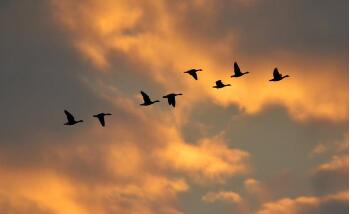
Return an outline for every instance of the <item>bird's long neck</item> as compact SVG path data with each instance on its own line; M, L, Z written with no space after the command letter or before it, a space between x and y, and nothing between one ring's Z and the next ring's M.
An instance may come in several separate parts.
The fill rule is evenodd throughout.
M289 77L289 75L286 75L282 77L282 79L285 78Z
M78 120L80 121L76 121L78 122L76 123L83 122L83 120Z
M248 74L250 72L243 72L243 74Z

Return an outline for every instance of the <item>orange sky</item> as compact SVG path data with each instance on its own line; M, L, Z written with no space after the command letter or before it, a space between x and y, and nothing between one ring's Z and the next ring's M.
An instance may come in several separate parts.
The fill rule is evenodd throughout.
M278 214L329 213L330 206L335 208L334 214L348 210L348 58L347 39L345 35L347 8L340 11L349 2L322 0L314 7L302 1L221 0L217 2L206 0L182 1L89 0L84 1L52 0L47 3L35 3L5 2L0 21L13 16L13 24L3 22L4 47L1 53L5 74L2 84L5 90L3 112L8 111L0 143L0 213L104 214L109 213L203 213ZM85 122L72 127L62 127L64 119L63 109L68 109ZM139 106L141 89L162 102L146 108ZM161 96L171 92L183 93L174 109L168 107ZM111 112L106 128L101 128L91 115L101 111ZM242 78L230 79L234 61L238 62L242 70L251 72ZM269 82L274 67L291 77L280 82ZM197 82L183 72L190 68L202 68ZM219 79L233 86L220 90L213 89L214 82Z

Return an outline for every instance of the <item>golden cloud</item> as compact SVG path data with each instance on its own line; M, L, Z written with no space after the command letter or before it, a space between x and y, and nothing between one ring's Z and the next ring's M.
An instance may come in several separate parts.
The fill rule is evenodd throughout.
M82 207L75 201L76 191L72 184L62 177L49 170L22 170L18 171L5 169L0 169L2 177L0 184L0 195L4 195L8 200L12 200L14 204L20 203L21 199L30 201L38 205L42 209L51 211L58 214L73 213L79 214L84 213L88 213L88 211ZM14 209L18 209L18 206L14 205ZM13 210L9 210L10 214Z
M260 210L255 213L260 214L282 214L280 213L289 214L301 214L305 213L311 214L315 213L320 213L320 208L322 211L322 206L326 204L337 203L342 203L346 205L348 198L348 192L339 192L337 193L318 197L314 196L302 196L294 199L286 198L282 199L272 202L265 203ZM343 210L338 211L334 210L332 211L337 212L345 211ZM331 208L336 209L336 205Z
M271 197L269 193L266 188L260 181L253 178L248 178L244 180L244 186L247 193L248 193L255 198L260 202L263 202L270 199Z
M266 105L277 104L285 107L293 118L303 121L308 119L319 118L337 121L343 121L347 119L348 113L347 82L338 71L342 71L342 64L337 55L331 56L312 56L289 53L277 53L248 60L254 61L254 65L248 62L242 61L242 68L252 72L246 77L235 81L230 89L220 91L220 95L210 87L215 80L227 77L232 73L232 63L224 60L232 58L232 50L235 46L235 36L230 34L223 35L221 40L213 44L201 42L182 31L183 23L178 20L178 16L186 12L188 7L206 14L211 12L202 6L213 7L208 1L183 2L172 5L165 1L137 1L113 0L100 1L88 0L83 4L66 0L60 1L53 0L53 7L57 18L68 29L72 36L72 42L82 53L86 57L102 70L109 70L110 62L109 57L113 55L114 51L120 52L129 57L134 64L147 64L150 69L149 77L170 87L175 88L189 89L193 82L183 76L182 71L195 65L201 67L206 71L201 74L199 84L201 88L185 91L188 96L197 93L201 93L203 98L210 99L221 105L237 105L248 114L253 114L261 111ZM292 77L280 83L272 83L267 81L272 74L272 70L275 66L279 67L282 73L288 73ZM173 81L169 82L169 75L173 75ZM192 100L198 100L197 96L193 96ZM249 5L254 4L254 1L249 1ZM240 6L245 5L237 1ZM207 25L214 24L208 21ZM169 7L173 9L169 13ZM333 70L338 72L328 72Z
M170 143L165 147L156 151L156 157L162 160L160 163L163 167L171 168L189 175L199 182L215 181L223 182L228 177L249 172L249 166L247 162L249 155L248 153L237 149L229 149L218 137L213 139L204 139L195 145L187 144L180 141Z
M218 201L224 201L236 203L240 203L242 200L241 196L237 193L233 192L221 191L217 192L209 192L203 196L202 195L202 200L205 202L212 203Z
M129 124L126 128L118 127L119 130L123 130L123 137L125 140L137 142L145 139L149 135L150 145L142 145L148 149L154 163L160 168L174 171L184 173L199 182L224 182L226 178L240 174L244 174L249 172L250 168L248 160L250 156L247 152L241 150L228 147L224 139L220 134L211 138L205 138L201 139L195 144L189 144L183 139L180 128L184 122L181 118L177 120L178 114L186 114L188 109L180 109L180 113L169 113L159 112L165 116L154 118L154 114L148 114L134 104L133 98L128 98L127 95L123 95L119 90L115 89L110 93L103 89L101 89L104 98L112 102L117 106L129 114L137 117L140 124L140 130L145 134L142 138L134 132L135 128L128 128L129 126L134 126L134 124ZM123 146L119 150L118 145L114 150L109 148L109 151L116 151L117 154L112 157L121 157L123 153ZM116 169L119 168L118 164L114 164ZM142 169L138 169L134 172L137 172ZM136 152L141 152L135 148ZM118 162L114 160L112 163Z
M0 168L2 176L0 183L0 195L6 195L4 200L12 202L11 211L20 207L18 199L41 205L37 210L42 210L59 214L72 213L78 214L129 213L182 213L177 204L177 195L190 189L186 179L192 179L199 182L223 182L227 178L249 171L248 153L237 149L229 148L221 137L217 137L210 139L203 139L197 144L189 144L184 141L177 125L168 119L154 117L152 110L145 112L136 105L132 103L133 99L121 94L115 97L107 93L100 96L113 101L121 116L126 114L129 120L108 120L108 127L112 132L106 132L106 129L97 128L98 124L94 123L82 131L77 131L73 136L56 139L49 136L42 136L41 140L48 143L42 144L42 148L36 151L44 162L27 166L9 166L5 169ZM1 156L5 163L8 158L14 158L2 151Z
M326 163L320 165L316 170L318 172L335 171L341 171L346 172L348 169L348 155L341 155L343 156L334 155L330 161Z

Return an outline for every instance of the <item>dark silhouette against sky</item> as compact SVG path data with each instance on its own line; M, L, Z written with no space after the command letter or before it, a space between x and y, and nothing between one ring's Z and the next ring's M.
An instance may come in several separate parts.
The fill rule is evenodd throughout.
M73 115L66 110L64 110L64 112L68 121L63 125L74 125L78 123L83 122L83 120L80 120L76 121Z
M283 76L278 70L278 68L275 68L273 71L273 79L268 80L271 81L279 81L285 78L289 77L289 75L285 75Z
M95 117L99 120L99 121L102 127L106 126L105 125L105 116L113 115L110 113L100 113L92 116Z
M47 214L175 213L188 214L278 214L282 213L313 214L348 214L348 21L348 0L322 0L316 1L294 0L218 0L161 1L87 0L83 1L61 0L2 0L0 4L0 71L0 89L2 120L0 132L0 213ZM169 92L184 93L176 98L176 107L168 106L167 100L161 97ZM292 76L277 82L269 82L276 66L283 75ZM92 115L102 112L114 114L105 118L105 129ZM234 73L234 60L242 71L251 73L237 78L230 78ZM217 90L212 87L218 79L233 86ZM72 126L62 125L70 122L63 109L70 111L74 121L85 120ZM198 80L184 72L192 68L204 70L196 72ZM145 98L140 93L141 89L148 94ZM153 106L156 100L162 102Z
M238 62L234 62L234 74L230 76L233 77L240 77L244 75L250 73L248 72L242 72L239 67L237 63Z
M141 94L143 98L144 102L145 103L139 104L145 106L151 105L157 102L161 102L158 100L154 100L153 102L150 98L145 92L141 91Z
M218 89L223 88L229 86L231 86L231 84L224 84L221 80L217 80L215 83L215 86L212 87Z
M168 102L168 104L174 107L175 107L176 103L176 98L174 97L179 96L184 94L178 93L171 93L166 95L162 97L165 98L166 98Z
M202 69L191 69L189 70L184 72L184 73L188 73L190 75L196 80L198 80L198 76L197 73L198 71L202 71Z

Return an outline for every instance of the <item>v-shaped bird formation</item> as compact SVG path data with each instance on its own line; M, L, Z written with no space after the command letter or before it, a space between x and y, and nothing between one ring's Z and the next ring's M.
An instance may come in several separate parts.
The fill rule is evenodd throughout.
M139 105L144 106L148 106L161 101L157 100L152 100L149 95L147 95L144 91L140 91L141 94L144 102ZM63 125L74 125L78 123L85 122L82 120L76 120L74 116L69 112L66 110L64 110L65 116L66 114L67 122ZM171 94L164 95L163 98L167 99L168 103L170 106L175 107L176 105L176 96L184 95L181 93L169 93ZM241 77L249 73L250 72L244 71L246 72L242 72L237 62L234 62L233 76L232 74L231 76L232 78L236 78ZM277 66L273 71L273 78L269 80L275 82L283 80L285 78L289 77L289 75L283 75L279 72ZM97 118L99 122L102 127L105 127L106 122L105 121L105 117L113 114L109 113L100 113L92 116L96 118ZM191 69L184 72L188 74L194 78L192 79L198 80L198 76L197 72L202 71L202 69ZM213 88L218 89L225 88L223 87L231 86L231 84L226 84L221 81L223 80L217 80L214 85Z

